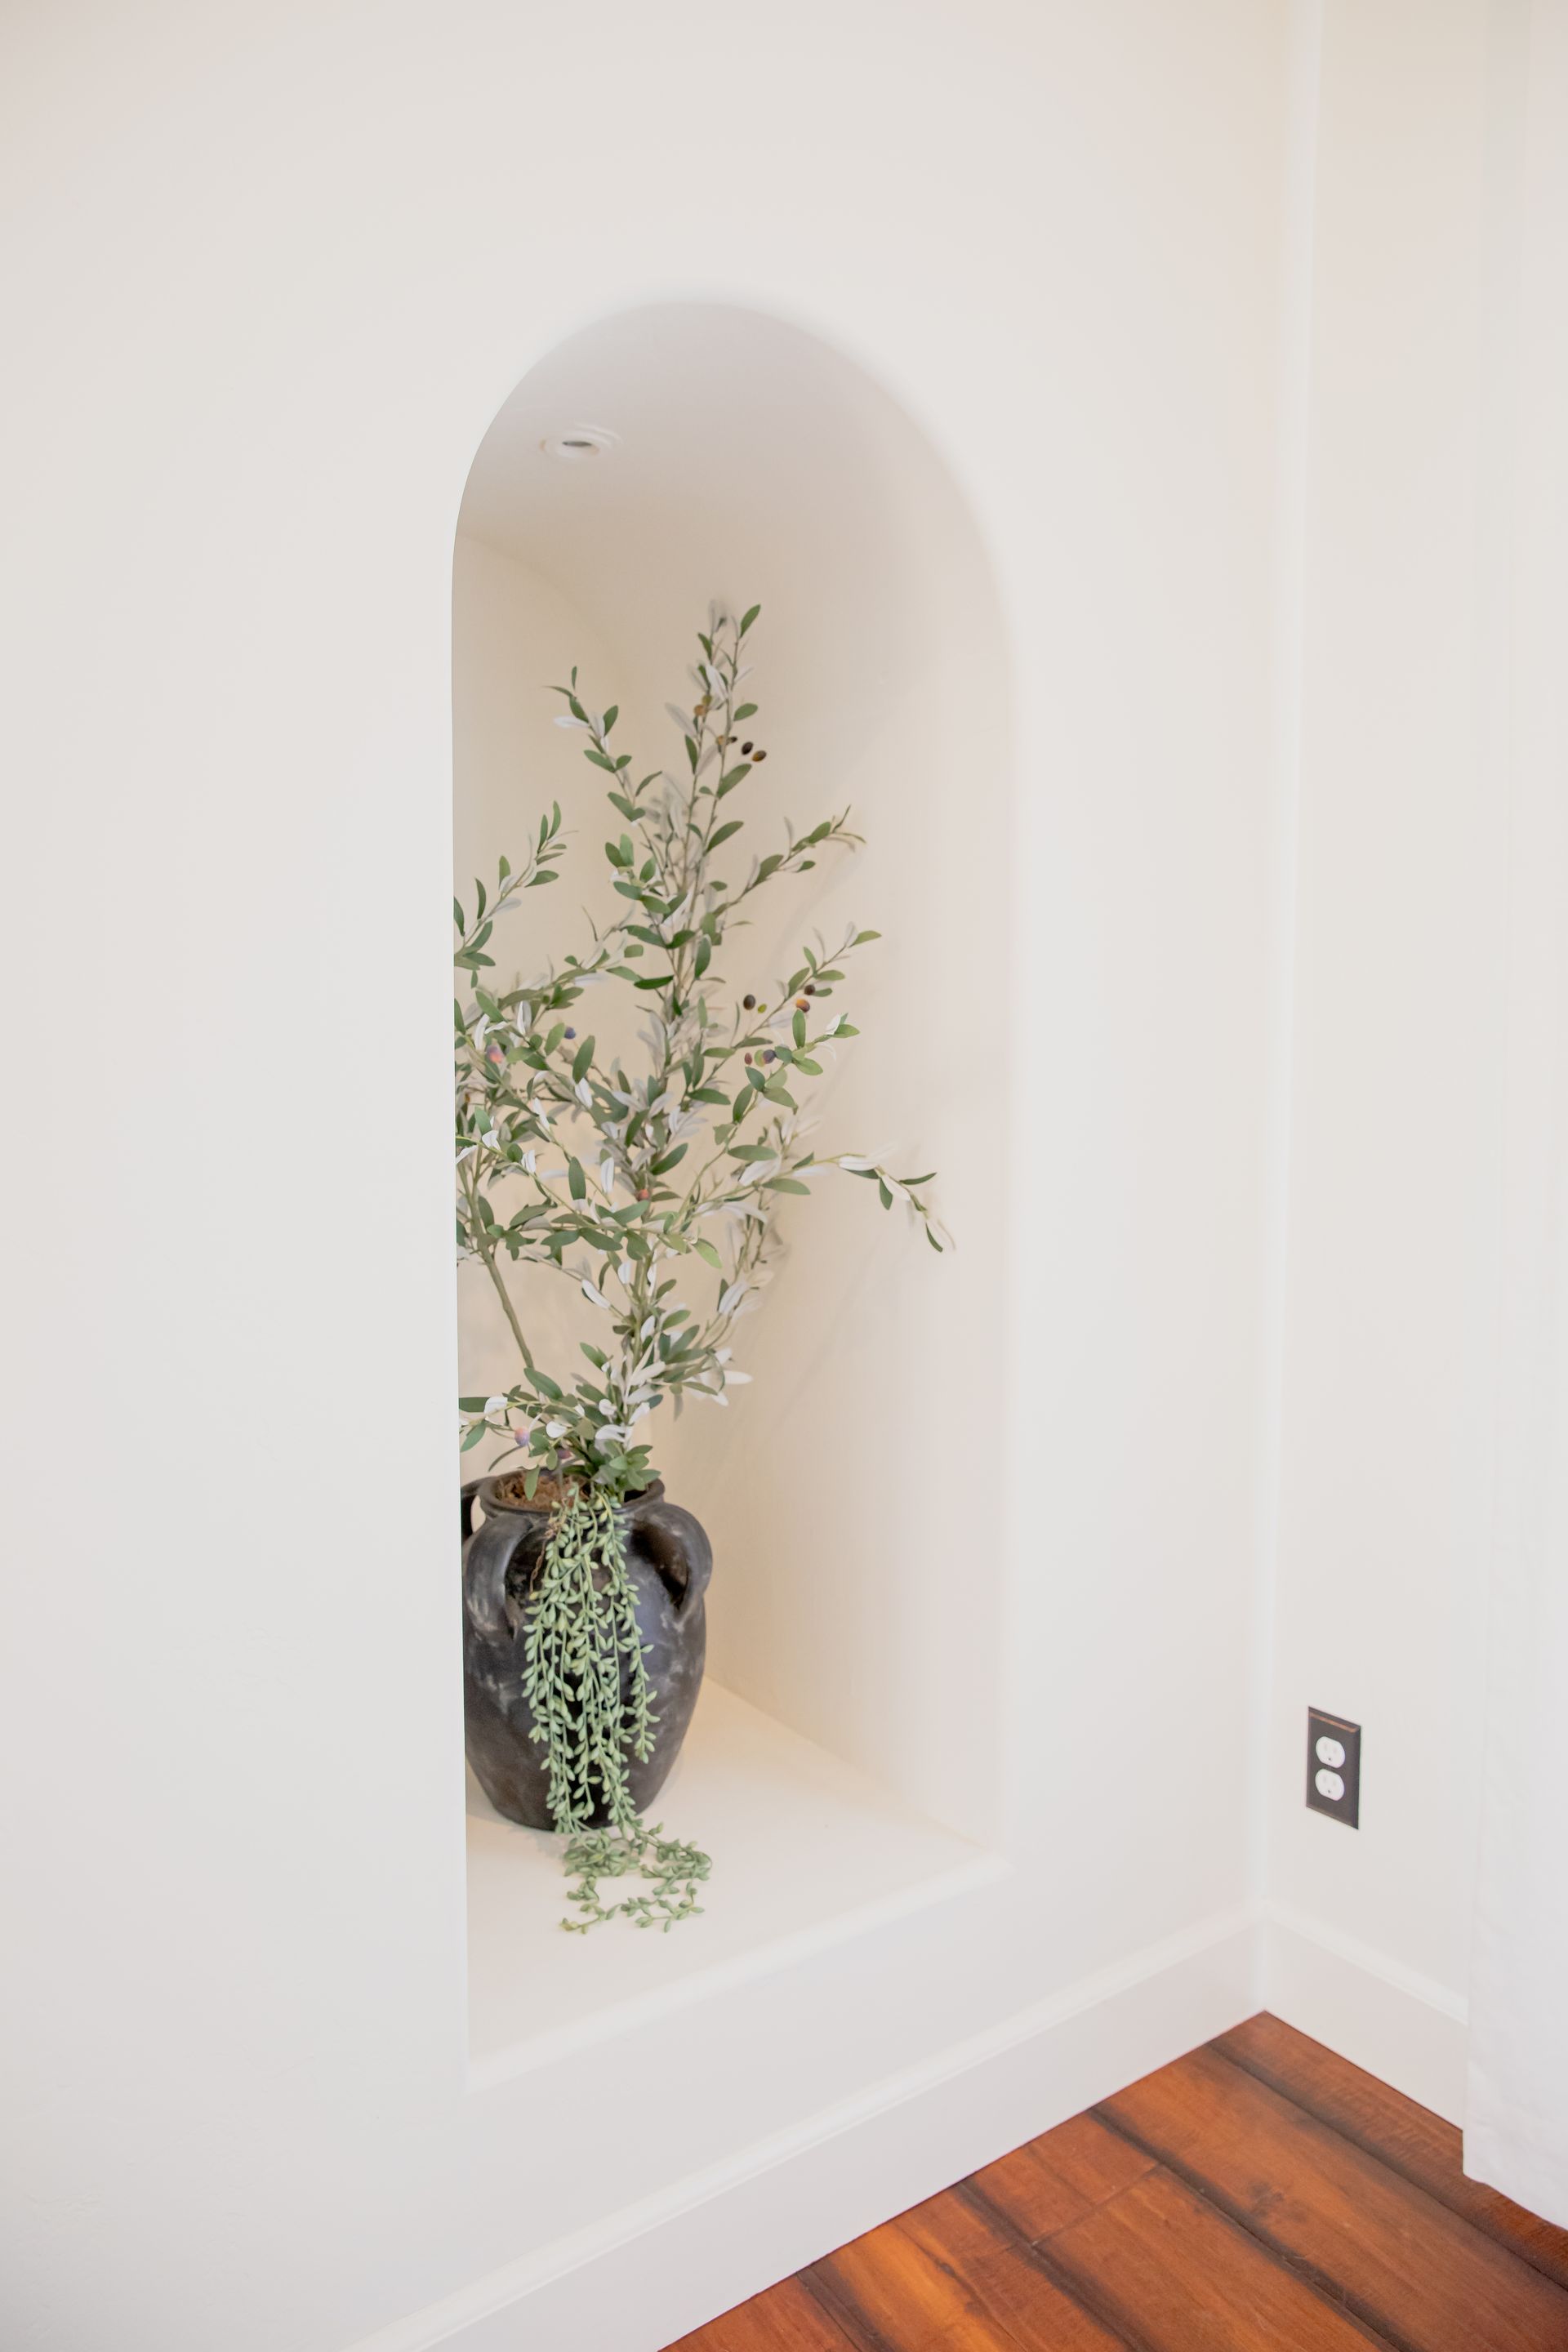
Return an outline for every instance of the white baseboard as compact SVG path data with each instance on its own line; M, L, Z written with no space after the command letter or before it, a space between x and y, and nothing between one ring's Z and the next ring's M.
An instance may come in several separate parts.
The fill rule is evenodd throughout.
M353 2352L653 2352L831 2250L1237 2022L1259 2007L1258 1911L1249 1906L1200 1924L782 2132L613 2215L569 2241L556 2242L359 2343Z
M1461 1997L1397 1962L1283 1905L1267 1905L1262 1927L1262 2007L1454 2124L1462 2121L1467 2061L1467 2005Z
M1444 1988L1319 1922L1272 1903L1225 1914L1151 1948L618 2212L569 2239L553 2242L356 2344L354 2352L654 2352L795 2270L1264 2008L1453 2122L1462 2112L1466 2056L1465 2003Z

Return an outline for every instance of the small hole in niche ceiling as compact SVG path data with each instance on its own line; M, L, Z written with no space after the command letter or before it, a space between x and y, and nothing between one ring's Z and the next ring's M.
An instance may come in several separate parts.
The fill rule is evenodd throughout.
M573 425L543 438L540 446L544 453L563 462L584 462L607 453L616 446L619 436L608 428L595 425Z

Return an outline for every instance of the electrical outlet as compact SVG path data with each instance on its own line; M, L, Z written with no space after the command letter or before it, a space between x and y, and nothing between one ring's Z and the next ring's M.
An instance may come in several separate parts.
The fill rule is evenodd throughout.
M1306 1801L1308 1807L1354 1829L1358 1828L1362 1727L1310 1706L1308 1712L1308 1740Z

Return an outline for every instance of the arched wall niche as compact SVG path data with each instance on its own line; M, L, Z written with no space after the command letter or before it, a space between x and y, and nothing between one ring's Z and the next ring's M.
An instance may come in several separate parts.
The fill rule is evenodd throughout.
M626 310L581 331L533 366L494 420L468 478L457 543L454 601L455 868L463 891L558 798L573 839L563 886L531 896L504 946L523 973L582 943L585 905L603 920L614 904L599 845L612 813L547 687L577 663L586 699L621 706L617 740L642 772L679 756L665 702L679 698L710 600L762 604L751 683L770 761L748 793L741 854L848 804L867 846L766 894L757 925L725 958L730 981L764 994L815 931L835 941L850 920L882 932L838 1000L862 1030L822 1087L819 1148L886 1152L899 1167L935 1168L956 1251L940 1259L863 1185L831 1173L784 1219L784 1247L762 1313L740 1325L736 1358L755 1378L723 1411L699 1405L653 1423L660 1470L713 1534L710 1677L875 1780L934 1822L984 1843L1000 1834L1005 1607L1003 1461L1009 1052L1006 676L996 593L976 529L946 465L895 399L856 362L797 325L735 305L671 304ZM514 1377L483 1278L466 1269L458 1289L465 1388ZM565 1360L592 1330L593 1310L542 1275L519 1290ZM584 424L611 430L614 448L575 464L545 454L546 438ZM612 983L585 1009L601 1036L613 1024Z

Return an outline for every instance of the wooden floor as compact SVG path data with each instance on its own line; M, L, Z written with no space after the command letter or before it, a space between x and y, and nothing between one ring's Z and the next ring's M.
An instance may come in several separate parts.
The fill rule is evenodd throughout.
M1457 2130L1270 2016L1260 2015L684 2338L677 2352L1568 2352L1568 2236L1462 2176Z

